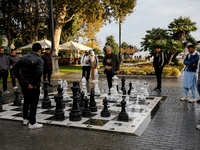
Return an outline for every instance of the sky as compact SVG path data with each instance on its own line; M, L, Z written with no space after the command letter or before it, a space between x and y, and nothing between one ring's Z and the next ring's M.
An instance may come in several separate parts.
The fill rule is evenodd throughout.
M121 40L129 44L137 46L138 48L142 48L141 47L140 43L145 36L147 30L151 30L153 28L160 28L167 29L170 22L172 22L175 18L179 18L181 16L185 17L189 17L193 21L191 22L196 22L197 31L193 32L191 32L191 34L196 40L200 40L200 0L137 0L137 4L135 8L133 13L129 16L127 18L122 24L121 29ZM101 50L105 44L107 36L112 35L115 37L115 41L119 44L119 25L114 22L110 23L112 24L108 24L102 28L101 28L100 32L97 33L97 39L101 41L102 45L100 48Z

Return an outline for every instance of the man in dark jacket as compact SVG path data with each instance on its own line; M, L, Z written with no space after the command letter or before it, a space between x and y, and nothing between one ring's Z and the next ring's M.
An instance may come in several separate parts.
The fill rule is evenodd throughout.
M43 59L44 63L43 80L46 79L46 73L48 76L49 86L53 86L50 84L50 82L52 71L52 56L50 52L50 48L46 48L45 53L40 57Z
M20 58L17 54L16 56L16 52L15 49L12 49L11 52L11 54L10 52L8 59L9 57L10 69L10 76L12 79L12 85L14 90L18 88L16 85L15 77L14 70L13 69L15 65L20 59Z
M159 44L156 48L156 52L154 56L153 65L153 66L155 69L157 81L157 87L153 90L159 90L157 91L162 92L161 89L161 80L163 68L165 59L164 53L161 51L161 47Z
M7 81L8 75L9 65L10 67L8 57L4 55L4 49L2 48L0 48L0 81L2 77L3 79L3 88L4 94L8 94L11 92L7 91Z
M117 55L114 53L112 53L112 48L110 46L106 47L106 49L107 54L104 58L103 63L104 68L105 66L105 71L108 83L109 91L112 86L112 78L114 75L119 73L119 60L118 55Z
M21 60L17 62L14 68L14 70L16 78L20 79L20 83L22 90L24 98L23 111L23 119L24 117L23 124L26 125L27 125L29 119L29 129L41 128L44 125L36 123L36 114L37 106L39 98L40 90L39 91L40 86L41 78L43 71L43 61L40 57L39 55L40 55L42 47L41 46L39 43L34 43L32 47L32 51L28 54L22 57ZM30 113L28 113L29 109L30 107Z

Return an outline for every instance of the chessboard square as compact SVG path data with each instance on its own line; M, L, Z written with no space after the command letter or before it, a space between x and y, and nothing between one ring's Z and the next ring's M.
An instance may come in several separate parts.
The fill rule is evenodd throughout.
M55 119L54 116L52 116L45 119L46 120L52 120L54 122L61 122L69 118L70 117L65 116L65 118L63 119Z
M111 120L113 121L126 122L128 123L129 121L129 123L133 121L135 118L133 116L133 118L129 116L128 120L118 120L118 116L116 116L112 119Z
M101 129L105 129L110 130L110 129L114 130L118 128L119 130L119 128L124 129L122 131L126 129L130 124L130 123L123 122L119 121L110 121L104 125Z
M129 112L135 112L140 113L144 110L143 109L137 108L126 108L126 111Z
M17 106L13 106L7 105L3 105L3 110L11 110L17 108L19 107Z
M88 120L82 124L86 124L91 125L104 126L108 121L109 123L109 120L97 119L90 119Z
M14 117L13 120L23 121L23 117Z
M110 117L101 117L101 114L98 114L93 117L91 118L94 119L106 120L110 120L114 118L116 116L114 115L110 115Z
M11 116L15 115L19 113L19 111L12 111L8 110L10 111L6 111L2 113L1 114L1 115L6 116Z
M82 118L92 118L98 114L91 113L91 115L89 116L84 117L86 116L83 117L82 115Z
M12 116L19 117L23 118L23 113L21 111L19 114L19 112L16 114Z
M79 126L88 120L90 119L88 118L81 118L81 120L79 121L70 121L69 118L63 121L66 122L68 126Z
M37 114L36 117L36 121L38 119L42 120L41 119L45 120L47 118L51 117L53 115L45 114Z
M23 107L16 107L18 108L10 109L10 111L23 111Z
M41 114L48 114L53 115L55 111L55 110L48 109L50 110L46 110L40 113Z

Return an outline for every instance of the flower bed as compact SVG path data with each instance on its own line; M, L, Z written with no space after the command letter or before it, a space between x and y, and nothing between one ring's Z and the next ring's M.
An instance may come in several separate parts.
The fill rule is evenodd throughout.
M145 64L129 66L127 65L121 65L120 67L119 74L122 75L155 75L155 71L153 66L152 63L145 63ZM180 63L176 66L172 64L164 66L162 76L178 76L178 75L184 66L184 64L182 63ZM101 69L100 74L103 74L104 72L104 70L102 70Z
M123 62L126 63L130 63L133 62L131 63L138 62L146 62L146 60L138 59L123 59ZM99 59L99 62L103 62L103 59Z

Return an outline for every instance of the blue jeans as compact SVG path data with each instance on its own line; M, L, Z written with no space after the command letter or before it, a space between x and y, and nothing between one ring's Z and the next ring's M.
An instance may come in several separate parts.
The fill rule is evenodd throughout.
M192 93L192 97L190 98L195 98L195 87L191 86L193 87L190 88ZM185 92L185 97L188 97L189 88L185 88L184 86Z

